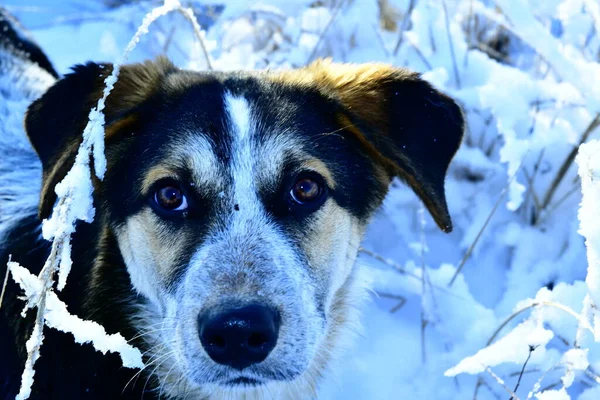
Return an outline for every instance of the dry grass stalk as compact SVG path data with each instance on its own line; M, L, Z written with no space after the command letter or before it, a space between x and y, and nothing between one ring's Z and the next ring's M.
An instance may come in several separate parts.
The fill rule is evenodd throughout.
M382 292L376 292L378 296L385 298L389 298L398 301L397 304L392 307L389 311L391 314L395 313L399 310L406 304L407 300L404 296L401 295Z
M453 69L455 77L456 84L458 89L462 88L461 87L461 83L455 52L453 39L450 31L450 27L449 16L447 8L446 1L442 0L442 3L444 11L446 29L449 45L453 65Z
M9 274L9 272L8 263L6 269L4 278L2 286L2 289L0 293L0 309L1 309L5 292L7 286ZM9 264L12 260L12 256L9 256L8 262Z
M324 28L319 36L317 41L307 60L306 65L313 61L317 53L319 47L324 37L328 31L331 26L338 16L341 10L347 1L341 0L337 6L334 10L332 15Z
M403 18L402 23L399 29L399 35L393 53L394 57L397 56L399 50L403 41L404 33L408 27L412 13L416 4L416 0L410 0L407 10Z
M391 260L387 259L380 255L370 250L360 247L358 251L371 257L382 263L387 265L391 267L396 271L403 275L410 277L422 282L424 278L412 272L408 271L402 266L398 264ZM433 285L430 281L429 283L430 287L435 289L448 295L454 296L455 298L464 299L464 298L449 290L447 288L436 285Z
M508 394L511 395L511 400L520 400L518 396L510 389L506 386L503 380L491 370L492 369L488 367L487 366L486 371Z
M194 33L199 42L201 49L203 53L208 70L213 70L213 66L206 44L203 32L193 12L193 8L187 8L180 6L176 10L185 17L192 25Z
M448 284L448 287L452 286L457 277L463 269L465 264L470 257L473 251L475 246L478 242L482 234L488 225L493 216L507 193L510 186L523 166L523 163L527 155L527 153L521 162L521 163L515 172L508 181L506 186L504 187L490 213L486 219L482 227L477 234L474 240L469 247L463 258L459 264L455 273L452 278Z
M578 144L571 150L561 165L548 190L542 202L542 209L546 209L552 200L555 193L566 174L573 163L577 154L580 145L586 142L591 134L600 124L600 112L595 117L589 124L583 133Z

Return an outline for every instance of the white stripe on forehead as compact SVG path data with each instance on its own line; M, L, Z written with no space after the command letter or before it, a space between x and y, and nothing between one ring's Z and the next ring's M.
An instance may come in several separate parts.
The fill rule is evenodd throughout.
M255 134L258 129L270 130L274 127L262 126L261 122L249 103L243 96L235 96L228 92L224 96L225 107L229 123L230 133L232 140L232 177L238 188L255 192L260 187L270 186L274 190L279 180L285 157L295 155L298 160L302 158L302 147L299 140L290 132L279 131L275 132L263 132L259 135Z
M256 215L260 208L259 200L257 196L254 172L255 162L253 159L253 145L251 141L256 124L252 120L252 115L250 106L245 98L240 96L234 96L230 93L226 92L224 96L225 107L229 123L230 134L232 139L232 157L231 172L233 180L233 188L234 202L237 204L244 214L250 213Z

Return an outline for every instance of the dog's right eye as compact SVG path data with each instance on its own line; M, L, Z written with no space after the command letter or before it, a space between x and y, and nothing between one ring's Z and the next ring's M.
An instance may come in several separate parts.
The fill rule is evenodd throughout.
M186 197L179 188L173 185L169 184L157 189L154 196L154 202L162 209L169 211L185 211L188 207L188 203Z

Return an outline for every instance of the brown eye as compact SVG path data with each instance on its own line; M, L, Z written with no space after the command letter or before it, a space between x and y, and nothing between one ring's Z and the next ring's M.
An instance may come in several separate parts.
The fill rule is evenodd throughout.
M290 192L290 195L293 201L299 204L305 204L313 202L321 198L321 195L323 191L323 188L320 182L310 177L300 177L295 183Z
M177 211L181 211L186 210L188 206L186 198L180 190L176 187L168 185L160 188L156 191L154 200L157 205L166 210Z

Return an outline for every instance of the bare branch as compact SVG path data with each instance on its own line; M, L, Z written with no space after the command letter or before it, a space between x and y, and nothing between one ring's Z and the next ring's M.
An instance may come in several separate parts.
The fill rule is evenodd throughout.
M399 34L398 39L394 48L393 55L397 56L399 50L403 40L405 30L408 28L408 24L410 21L411 16L417 0L410 0L406 13L404 15L401 26L399 28Z
M319 36L317 41L309 57L308 56L307 64L311 62L314 58L323 39L330 27L338 16L346 1L342 0L334 10L332 15L323 30Z
M551 184L546 194L542 203L542 208L545 209L550 203L559 185L573 163L577 154L580 145L586 142L591 134L600 124L600 112L595 117L589 124L583 133L578 144L571 150L563 162Z
M205 58L206 65L208 70L213 70L213 66L205 41L204 35L202 30L191 8L186 8L180 5L179 4L177 11L183 15L192 25L195 35L199 42L200 46Z
M447 286L452 286L455 280L463 268L465 264L469 258L475 246L478 242L482 234L488 225L490 221L493 216L507 193L510 186L516 177L518 173L522 168L525 157L524 157L519 166L515 172L511 177L502 191L486 220L472 243L469 247L463 258L459 264L455 273Z
M453 66L454 73L457 87L460 89L461 87L461 82L457 63L456 58L452 36L450 30L450 25L448 12L446 2L445 0L442 0L442 3L444 11L446 29L449 45Z
M520 385L523 374L524 376L526 366L530 359L533 352L538 347L530 345L529 348L529 352L527 357L519 374L517 382L515 387L513 391L514 392L516 393ZM512 396L509 400L515 400Z
M486 367L486 372L495 379L498 384L509 394L511 395L511 400L520 400L518 396L510 389L506 386L503 380L490 369L492 368Z
M393 314L399 310L406 304L407 300L404 296L400 295L381 292L377 292L377 295L384 298L388 298L393 299L398 301L398 303L392 307L389 311L389 312Z
M2 308L3 298L4 298L5 292L7 286L9 274L9 270L8 265L7 263L7 266L3 282L2 289L0 295L0 309ZM9 255L8 263L9 263L12 261L12 255Z

